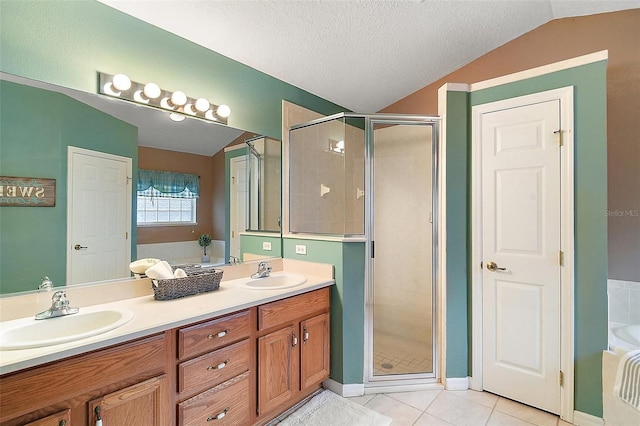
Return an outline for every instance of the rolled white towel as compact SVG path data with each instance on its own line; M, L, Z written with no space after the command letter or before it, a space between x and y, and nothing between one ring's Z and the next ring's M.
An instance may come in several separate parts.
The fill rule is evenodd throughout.
M144 274L146 270L154 265L160 261L160 259L152 258L143 258L145 259L140 259L130 263L130 269L133 273L138 274Z
M174 277L177 278L182 278L187 277L187 276L186 272L182 269L181 268L177 268L174 272Z
M145 273L149 278L154 279L170 279L174 278L174 274L172 269L170 265L166 261L162 261L155 264L145 271Z

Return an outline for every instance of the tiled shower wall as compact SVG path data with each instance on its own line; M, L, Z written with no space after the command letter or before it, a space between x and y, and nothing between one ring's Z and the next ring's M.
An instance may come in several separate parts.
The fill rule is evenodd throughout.
M608 284L609 308L609 322L625 324L640 324L640 282L613 280L609 279Z

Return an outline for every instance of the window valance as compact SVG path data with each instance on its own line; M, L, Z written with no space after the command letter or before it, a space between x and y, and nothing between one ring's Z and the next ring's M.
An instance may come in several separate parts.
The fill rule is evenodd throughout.
M199 177L194 174L138 169L138 181L137 188L138 194L142 195L146 194L150 196L166 196L182 198L199 198Z

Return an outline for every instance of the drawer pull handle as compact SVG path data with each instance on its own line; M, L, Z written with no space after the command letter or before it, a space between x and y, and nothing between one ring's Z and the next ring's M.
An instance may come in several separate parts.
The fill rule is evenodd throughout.
M306 343L309 339L309 334L306 328L306 326L304 326L303 329L303 334L304 332L303 339L303 343L307 344Z
M229 331L230 330L226 329L216 334L209 334L207 337L208 339L219 338L226 336Z
M207 367L208 372L209 371L214 370L218 370L222 369L226 367L229 361L230 360L225 360L225 361L215 366L211 366Z
M229 411L229 407L228 407L218 414L217 415L208 417L206 420L208 422L215 420L220 420L225 417L228 411Z
M298 339L295 333L292 332L292 348L294 348L298 343Z

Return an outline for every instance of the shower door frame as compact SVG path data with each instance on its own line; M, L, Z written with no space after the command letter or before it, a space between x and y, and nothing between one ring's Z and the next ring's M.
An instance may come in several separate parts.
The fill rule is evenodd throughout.
M435 116L401 115L393 114L363 114L354 116L365 118L365 230L366 244L365 291L365 320L364 341L365 345L364 374L364 383L365 393L371 393L401 386L413 387L434 384L439 380L439 356L438 337L439 325L437 319L439 296L438 298L439 250L439 135L441 119ZM431 143L431 174L432 218L431 222L432 238L432 253L431 296L432 306L431 310L432 326L431 338L432 342L432 373L420 373L385 375L374 375L373 355L373 319L374 273L373 269L374 213L374 175L373 156L374 128L376 124L401 125L413 125L430 126L432 130Z

